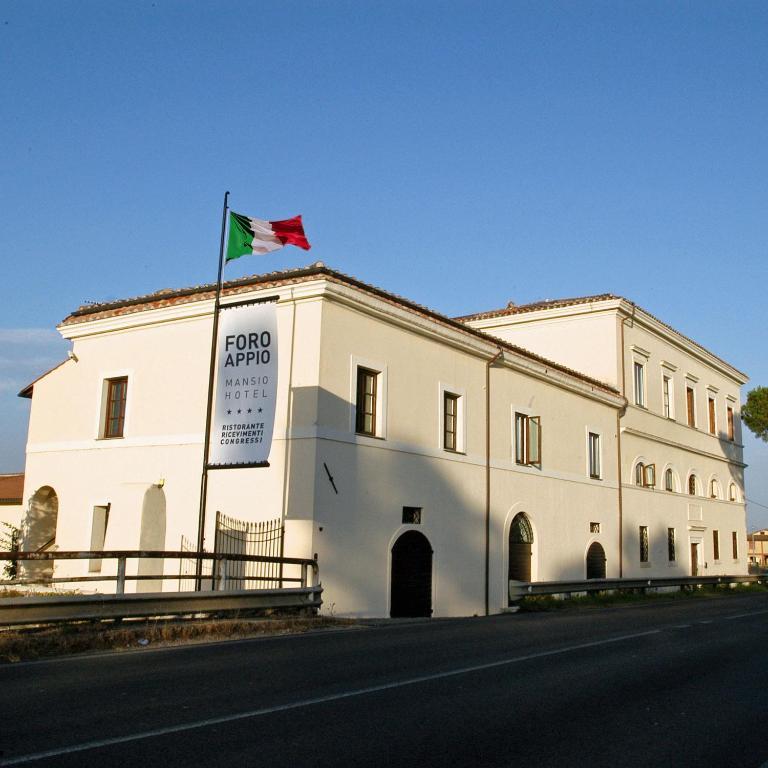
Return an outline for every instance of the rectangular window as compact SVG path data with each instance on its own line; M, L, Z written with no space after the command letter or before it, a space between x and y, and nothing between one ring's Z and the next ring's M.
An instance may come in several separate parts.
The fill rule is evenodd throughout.
M687 422L689 427L696 427L695 412L695 398L694 389L687 385L686 390Z
M445 450L453 451L457 451L458 404L459 398L457 395L446 392L444 392L443 403L443 446Z
M648 526L639 526L640 563L647 563L649 560L649 549Z
M522 465L532 465L541 468L541 453L542 431L540 417L515 413L515 462Z
M734 560L738 560L738 541L737 532L733 530L732 535L732 555Z
M422 508L418 507L404 506L402 509L402 524L412 524L416 525L421 524L422 516Z
M643 363L634 362L634 384L635 404L645 408L645 390L644 375L645 371Z
M714 560L717 561L720 559L719 538L719 534L718 530L713 530L713 546Z
M672 401L672 381L669 376L663 375L663 415L669 419L673 418Z
M376 436L376 409L378 372L358 366L357 373L356 431L358 434Z
M94 506L93 512L90 551L103 551L104 547L109 516L110 505L104 506ZM102 559L93 558L89 560L89 572L101 572L102 566Z
M734 412L732 407L728 405L727 410L727 435L729 441L735 441L734 420Z
M601 479L600 452L600 437L598 434L590 432L588 436L589 464L589 474L591 478L597 479Z
M668 530L668 560L672 562L676 561L676 553L675 528L670 527Z
M600 533L601 527L600 523L598 522L590 522L590 533Z
M127 377L120 377L107 380L106 401L103 438L123 438L127 391Z
M709 396L708 401L708 423L709 431L712 435L716 434L716 403L715 398Z

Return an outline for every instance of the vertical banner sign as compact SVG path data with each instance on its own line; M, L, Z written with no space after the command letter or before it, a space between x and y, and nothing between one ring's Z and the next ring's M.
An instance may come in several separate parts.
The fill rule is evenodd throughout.
M271 448L277 389L277 341L276 302L222 307L217 338L216 383L215 407L211 433L209 465L211 469L259 465L267 462Z

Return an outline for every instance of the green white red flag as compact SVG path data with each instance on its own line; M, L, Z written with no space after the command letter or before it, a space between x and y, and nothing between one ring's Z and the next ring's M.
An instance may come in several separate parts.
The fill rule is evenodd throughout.
M230 222L226 261L232 260L248 254L265 254L279 249L286 245L294 245L308 251L311 247L304 233L301 215L285 220L269 221L252 218L230 211Z

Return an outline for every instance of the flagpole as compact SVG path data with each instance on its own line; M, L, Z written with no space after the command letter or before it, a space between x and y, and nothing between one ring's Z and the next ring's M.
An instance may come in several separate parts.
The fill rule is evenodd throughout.
M215 368L217 349L217 338L224 259L224 249L229 190L224 195L221 232L219 264L213 315L212 335L207 399L206 422L205 426L199 512L197 544L197 554L202 554L205 541L205 527L207 496L208 466L210 441L210 433L213 407ZM196 564L196 591L200 591L202 584L202 559L197 559Z

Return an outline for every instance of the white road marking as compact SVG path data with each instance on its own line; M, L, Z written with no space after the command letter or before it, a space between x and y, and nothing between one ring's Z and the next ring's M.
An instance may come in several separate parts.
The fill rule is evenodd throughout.
M746 613L738 614L722 617L725 620L730 620L742 618L749 618L754 616L768 614L768 610L764 610L760 611L755 611ZM768 768L768 763L765 763L766 767Z
M649 636L662 633L661 629L647 631L540 652L436 673L299 701L292 703L200 720L184 724L130 734L124 736L92 741L15 757L0 761L1 766L19 765L50 758L162 736L239 721L316 705L452 677L576 651Z

